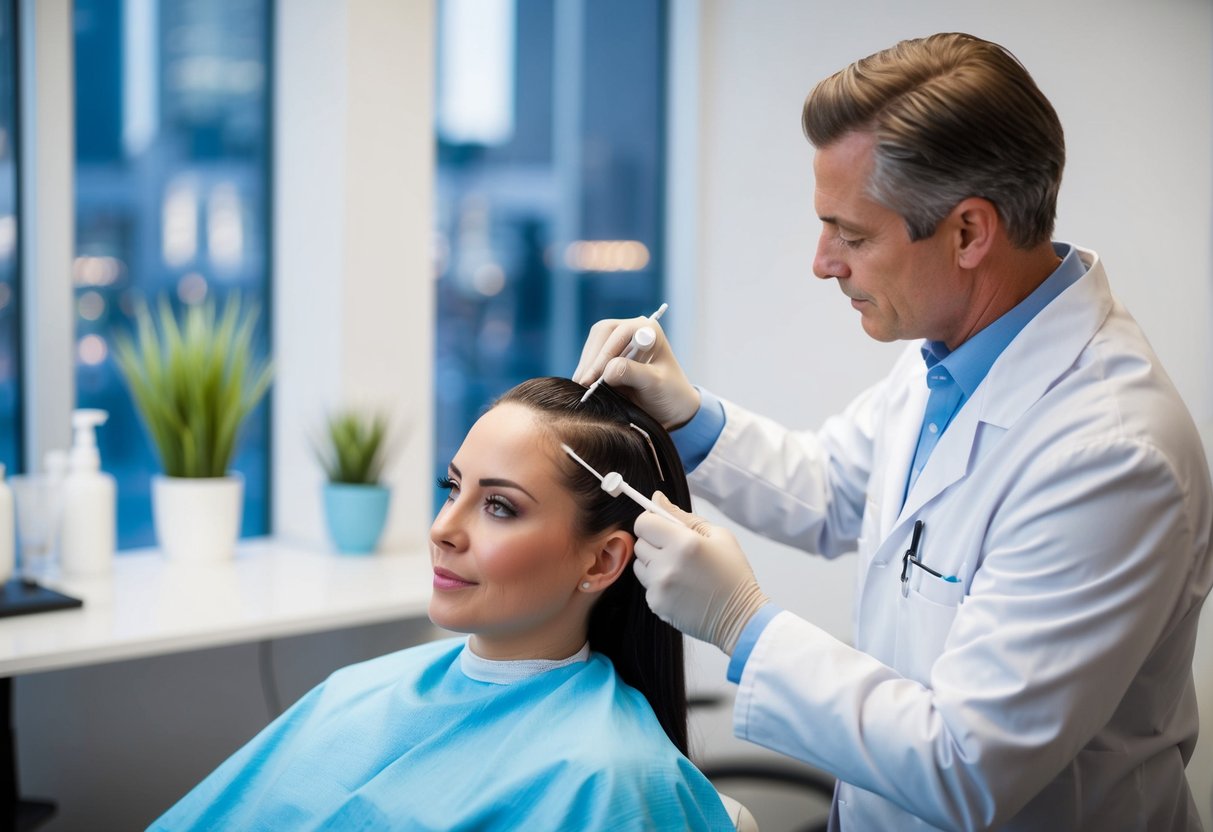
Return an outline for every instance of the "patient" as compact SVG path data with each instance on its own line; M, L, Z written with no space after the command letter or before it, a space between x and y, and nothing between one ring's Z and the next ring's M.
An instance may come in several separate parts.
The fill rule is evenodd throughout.
M434 589L428 613L435 624L470 636L432 642L339 670L261 732L153 824L153 829L734 829L713 787L688 760L682 636L652 614L630 566L638 507L626 498L613 498L559 448L564 441L601 473L616 471L645 495L659 489L688 511L691 500L683 469L668 434L648 416L604 385L582 406L583 387L563 378L529 380L506 393L472 428L441 482L450 494L430 529Z

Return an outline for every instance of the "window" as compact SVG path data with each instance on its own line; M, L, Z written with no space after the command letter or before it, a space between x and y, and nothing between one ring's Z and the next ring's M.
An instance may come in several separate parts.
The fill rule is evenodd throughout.
M437 195L436 467L442 472L484 405L513 385L535 375L567 375L574 371L588 327L599 318L648 315L663 301L661 263L666 14L664 4L647 0L586 0L577 4L546 0L446 0L438 6Z
M213 299L218 305L233 291L262 310L257 349L269 354L269 197L271 0L75 0L76 247L73 274L76 329L75 376L78 407L101 407L110 413L109 423L98 431L103 467L118 478L118 543L122 548L154 544L150 503L150 477L161 469L113 359L114 335L129 329L136 300L168 297L176 308ZM269 421L265 402L246 424L232 467L245 477L244 535L266 534L269 523Z
M16 148L17 130L16 103L16 52L15 1L0 2L0 459L9 474L21 470L20 359L18 229L17 212L18 198Z

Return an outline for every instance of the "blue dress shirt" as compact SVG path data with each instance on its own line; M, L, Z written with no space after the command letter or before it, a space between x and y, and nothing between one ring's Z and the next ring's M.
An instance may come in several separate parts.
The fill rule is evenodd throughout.
M903 500L922 470L943 433L964 404L975 392L1001 353L1039 312L1087 272L1074 246L1064 243L1054 243L1054 249L1062 261L1052 274L1024 300L951 352L942 342L927 341L923 343L922 352L926 368L926 382L930 392L912 463L909 470ZM670 434L689 474L707 457L726 423L723 404L711 393L701 390L701 406L690 422ZM750 653L765 627L781 609L769 602L750 621L742 632L726 673L730 681L738 682Z

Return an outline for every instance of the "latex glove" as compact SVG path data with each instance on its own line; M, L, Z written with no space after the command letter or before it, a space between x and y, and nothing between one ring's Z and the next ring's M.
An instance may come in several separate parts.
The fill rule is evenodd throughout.
M646 590L646 600L656 615L687 635L713 644L731 656L744 626L768 599L758 586L753 571L734 535L727 530L681 510L658 492L652 499L681 522L681 526L650 512L642 513L635 523L636 540L634 571Z
M605 382L626 395L668 429L679 427L692 419L700 405L700 394L690 383L678 362L659 323L640 317L626 320L606 319L594 324L583 347L579 363L571 378L578 383L588 386L605 374ZM622 358L636 330L643 326L652 327L658 337L654 346L636 361Z

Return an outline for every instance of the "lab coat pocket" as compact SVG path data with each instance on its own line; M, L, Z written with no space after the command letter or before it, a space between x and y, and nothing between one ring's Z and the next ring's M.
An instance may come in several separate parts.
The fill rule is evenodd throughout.
M921 572L911 583L909 592L899 598L896 649L896 669L908 678L928 685L932 666L944 649L945 643L965 591L963 583L944 580Z

